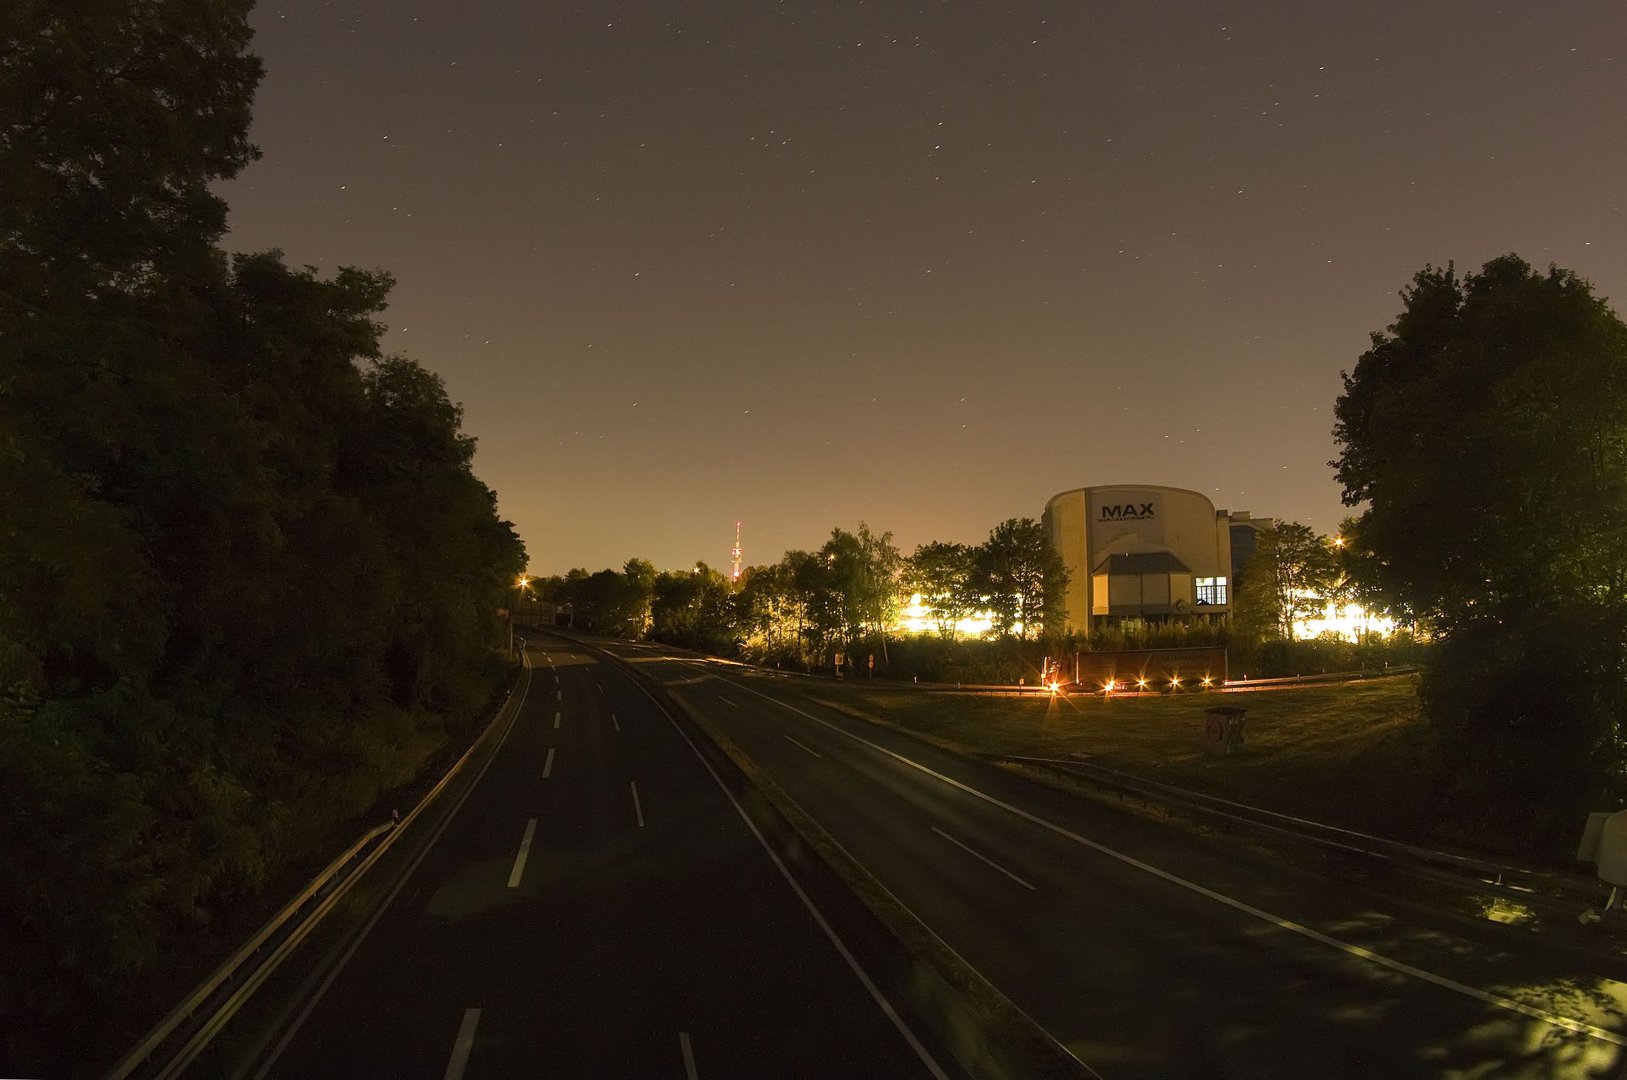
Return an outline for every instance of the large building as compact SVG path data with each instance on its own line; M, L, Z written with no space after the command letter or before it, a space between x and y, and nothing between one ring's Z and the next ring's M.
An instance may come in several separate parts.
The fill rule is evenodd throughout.
M1270 521L1217 509L1199 492L1167 487L1114 485L1075 489L1049 499L1042 520L1052 545L1059 553L1069 576L1065 594L1065 624L1067 631L1085 633L1097 627L1129 620L1161 621L1230 613L1237 570L1233 560L1233 531L1248 534L1238 538L1252 550L1253 529L1269 526Z

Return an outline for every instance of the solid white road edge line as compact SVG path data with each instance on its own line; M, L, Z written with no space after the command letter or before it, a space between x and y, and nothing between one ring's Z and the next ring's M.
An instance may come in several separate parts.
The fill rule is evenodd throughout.
M791 736L782 734L784 738L813 756L820 759L824 756Z
M465 1011L444 1076L444 1080L462 1080L473 1045L474 1037L481 1013L480 1008L470 1008Z
M1458 982L1333 937L1225 895L1099 843L945 775L830 722L755 689L735 682L735 687L774 703L877 751L959 790L1116 860L1233 909L1339 951L1439 987L1527 1017L1620 1046L1627 1046L1627 1036Z
M528 822L518 850L514 865L507 883L508 888L516 888L520 882L533 840L538 820L532 817Z
M630 786L634 808L638 827L642 828L645 824L637 789L636 782L630 781Z
M282 1034L276 1045L254 1074L253 1080L264 1080L294 1037L343 969L445 831L460 808L478 786L485 773L501 751L522 713L529 689L529 680L509 724L503 731L490 755L402 874L313 992L296 1018Z
M556 747L549 747L542 773L543 778L550 778L555 756Z
M698 1073L688 1032L679 1032L679 1040L685 1068L686 1080L698 1080Z
M654 695L641 684L635 683L669 721L695 755L810 914L877 1004L936 1080L951 1080L879 989L794 877L694 742Z
M942 837L1017 883L1032 891L1037 891L1036 887L987 857L937 827L933 825L932 830Z

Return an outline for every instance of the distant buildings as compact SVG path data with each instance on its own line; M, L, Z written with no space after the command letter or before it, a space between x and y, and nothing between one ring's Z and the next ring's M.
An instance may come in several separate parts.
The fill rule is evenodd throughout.
M1257 530L1271 527L1271 519L1254 519L1248 512L1219 511L1199 492L1169 487L1114 485L1074 489L1051 497L1044 511L1042 522L1069 575L1065 596L1065 630L1082 633L1125 620L1167 621L1230 613L1244 562L1254 549Z

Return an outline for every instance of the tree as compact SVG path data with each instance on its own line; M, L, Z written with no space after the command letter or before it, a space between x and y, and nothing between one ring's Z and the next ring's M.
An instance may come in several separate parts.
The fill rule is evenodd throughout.
M166 279L211 277L212 246L225 229L226 206L210 188L259 156L247 137L254 91L263 71L259 60L247 53L249 0L153 0L140 4L107 4L84 0L11 0L0 15L0 141L0 277L0 324L17 329L16 315L64 306L105 304L110 294L140 291Z
M888 662L888 635L897 624L903 603L900 582L903 566L903 557L892 541L893 534L889 531L878 536L871 533L866 524L861 521L858 532L866 573L866 615L872 633L879 641L883 662Z
M905 562L903 580L907 590L920 594L930 616L937 623L939 634L947 641L955 641L957 624L975 610L981 598L978 589L978 568L974 549L964 544L934 542L920 546Z
M1282 640L1294 641L1294 627L1299 621L1322 612L1338 577L1334 549L1328 538L1318 535L1308 526L1293 522L1279 522L1259 534L1257 545L1244 570L1245 584L1239 598L1239 625L1245 635L1267 629Z
M736 599L740 627L747 640L748 651L757 659L778 662L783 660L798 661L806 660L807 603L796 585L797 569L809 558L805 552L788 552L778 564L746 568Z
M655 639L717 655L735 654L736 629L732 590L728 579L704 563L698 563L693 571L664 572L658 575L653 584L651 636Z
M30 1074L71 1074L114 1048L93 1042L127 1023L141 974L162 950L209 924L213 910L254 892L298 860L328 855L333 835L475 724L505 676L494 615L524 559L523 547L470 467L475 445L438 376L378 349L389 275L343 268L330 280L287 268L274 252L231 259L217 248L226 208L210 187L255 157L245 133L260 63L246 53L248 4L231 0L148 0L137 5L24 0L0 6L0 445L0 774L0 923L11 929L0 987L8 1066Z
M902 560L889 532L876 537L862 521L856 534L837 528L816 554L816 565L804 568L801 579L808 592L810 610L823 627L835 632L842 643L851 648L867 638L877 642L885 659L887 633L897 619L900 606L899 583Z
M632 609L627 618L627 636L631 638L643 637L648 631L651 620L651 608L657 571L650 561L634 557L627 560L622 571L625 591Z
M1372 558L1372 583L1389 602L1431 620L1442 640L1423 687L1426 711L1456 753L1474 756L1475 774L1511 793L1570 813L1622 785L1622 718L1627 712L1627 327L1582 278L1556 267L1540 274L1516 256L1503 256L1471 275L1426 266L1402 294L1404 310L1347 374L1336 408L1337 472L1346 505L1363 507L1356 531Z
M1042 636L1046 627L1057 624L1068 572L1039 522L1028 518L1012 518L996 526L977 552L979 588L994 616L995 630L1003 636L1015 635L1021 640Z
M650 630L651 607L657 576L654 566L646 560L634 558L628 560L621 571L606 569L590 574L579 568L571 570L563 580L546 583L547 595L556 602L571 604L575 624L593 632L628 639L640 639Z

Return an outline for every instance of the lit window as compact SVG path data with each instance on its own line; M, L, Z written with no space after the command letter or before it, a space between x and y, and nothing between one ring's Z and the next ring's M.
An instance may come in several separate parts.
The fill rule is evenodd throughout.
M1196 595L1196 601L1198 605L1224 605L1228 604L1227 595L1227 577L1200 577L1195 579Z

